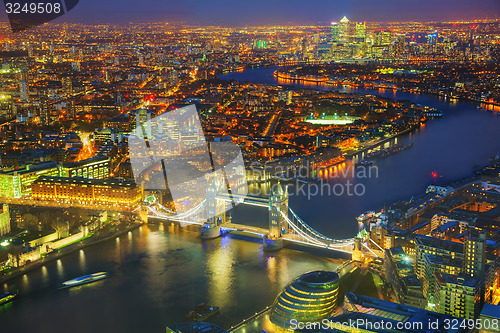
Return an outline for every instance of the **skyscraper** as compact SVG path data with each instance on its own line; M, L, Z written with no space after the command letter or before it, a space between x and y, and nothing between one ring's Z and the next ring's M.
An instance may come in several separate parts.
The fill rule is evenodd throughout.
M331 40L332 44L334 43L338 43L339 41L339 24L336 22L332 22L331 25Z
M302 56L302 60L304 59L304 55L307 53L307 49L308 45L306 38L303 38L302 41L301 52Z
M376 30L374 33L374 45L379 46L386 46L391 44L392 40L392 32L389 30Z
M20 98L22 102L27 102L28 100L28 91L27 82L26 80L22 80L19 82L20 92Z
M350 21L344 16L341 20L339 26L339 41L343 43L347 43L349 40L349 29Z
M355 42L358 43L364 43L366 40L366 22L358 22L357 24L356 22L355 37Z
M152 138L151 117L151 113L146 109L142 108L136 111L136 127L137 135L143 137Z

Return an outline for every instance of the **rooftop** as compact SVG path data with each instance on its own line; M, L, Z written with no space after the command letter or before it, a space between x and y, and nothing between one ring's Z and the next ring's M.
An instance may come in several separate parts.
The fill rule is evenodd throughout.
M488 317L500 319L500 304L495 305L487 303L485 303L481 312L481 316L486 316Z
M68 163L63 165L64 167L69 168L73 168L86 165L92 163L102 162L108 160L109 160L109 158L105 156L98 156L93 158L92 158L74 162Z
M323 284L327 283L332 282L338 279L339 277L337 273L330 271L314 271L305 274L300 277L300 281L309 284Z
M449 319L454 319L455 317L401 304L346 292L345 296L343 309L341 313L330 318L331 322L345 322L349 323L349 320L356 322L357 319L362 319L364 323L371 323L392 322L394 328L397 322L412 323L414 324L407 327L413 327L416 329L406 328L404 332L418 332L427 331L425 325L419 330L417 323L421 323L438 322L439 327L431 331L437 333L446 333L444 332L457 333L468 331L459 327L450 329L446 329L444 320ZM399 332L402 330L388 329L384 325L384 329L377 329L375 324L373 328L366 327L368 332ZM318 330L316 332L336 332L336 330Z
M416 235L415 240L416 244L428 247L437 248L453 252L459 253L463 253L463 244L431 237L422 235Z
M132 188L137 187L135 183L131 181L122 181L111 179L88 179L77 177L68 177L70 178L62 177L54 177L40 176L33 184L48 183L55 184L53 183L64 184L79 185L94 186L98 185L105 186L120 188Z

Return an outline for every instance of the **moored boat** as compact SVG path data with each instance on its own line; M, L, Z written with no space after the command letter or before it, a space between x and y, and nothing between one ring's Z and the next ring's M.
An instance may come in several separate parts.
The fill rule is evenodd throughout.
M219 308L215 306L211 306L204 303L200 303L193 311L186 315L186 319L192 320L195 321L203 321L211 317L216 314L219 310Z
M0 305L6 304L7 303L13 300L18 295L16 291L16 293L7 292L3 292L5 293L0 294Z

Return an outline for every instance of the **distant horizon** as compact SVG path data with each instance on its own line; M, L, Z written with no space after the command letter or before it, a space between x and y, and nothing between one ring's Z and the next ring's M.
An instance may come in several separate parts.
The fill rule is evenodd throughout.
M211 27L226 27L230 28L247 27L265 27L288 26L292 27L301 26L329 26L332 22L336 22L338 21L310 23L284 23L248 24L235 25L227 24L206 24L179 22L158 21L142 22L134 22L132 21L124 23L100 22L82 22L74 21L56 20L45 24L62 25L67 24L95 26L104 25L125 26L131 24L138 24L142 25L153 24L163 24L188 26ZM496 21L500 23L500 18L484 18L464 19L436 21L435 20L427 21L408 20L400 21L372 21L366 20L362 21L352 20L349 19L350 22L364 22L373 24L388 23L386 24L411 23L421 23L425 24L432 23L459 23L466 24L474 22ZM0 21L0 24L10 24L9 21Z
M209 1L195 0L174 1L170 0L80 0L77 6L54 22L59 23L124 25L130 23L163 23L205 26L224 26L231 27L252 26L307 25L311 26L325 24L340 20L344 15L354 22L391 23L417 22L422 23L484 20L490 18L496 20L500 19L500 0L477 0L473 2L469 0L422 0L416 1L386 0L344 0L340 1L322 0L307 2L300 0L255 0L251 2L236 2L228 0L213 0ZM0 10L0 21L7 21L5 10Z

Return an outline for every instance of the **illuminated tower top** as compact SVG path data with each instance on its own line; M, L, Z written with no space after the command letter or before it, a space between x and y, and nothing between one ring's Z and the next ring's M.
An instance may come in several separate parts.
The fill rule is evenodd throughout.
M345 15L340 21L340 23L349 23L350 22Z

